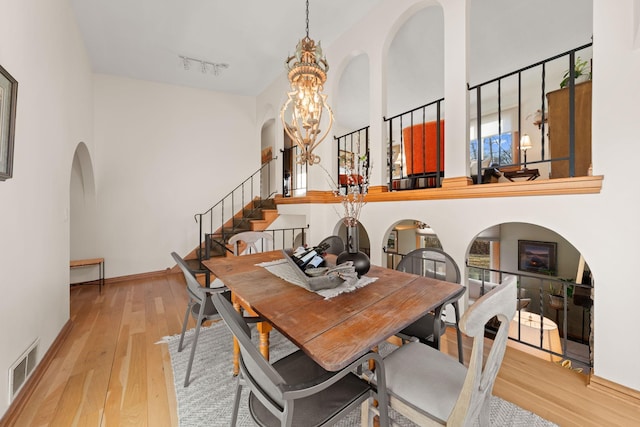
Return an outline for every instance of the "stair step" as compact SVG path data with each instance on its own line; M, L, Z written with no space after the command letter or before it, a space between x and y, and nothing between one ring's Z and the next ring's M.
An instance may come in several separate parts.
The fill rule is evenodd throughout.
M266 229L266 227L271 223L267 220L252 220L251 223L251 230L254 231L262 231Z
M220 229L208 235L212 241L208 243L208 252L210 257L225 256L229 253L230 248L227 243L229 238L238 233L246 231L261 231L266 229L279 215L276 204L274 199L259 200L259 199L251 201L250 205L254 209L242 209L242 217L231 219ZM203 247L202 252L202 259L204 259L207 252ZM196 256L200 255L201 251L196 249Z
M252 209L244 209L243 212L243 217L247 218L249 217L254 218L261 217L263 209L261 208L256 208Z
M234 227L242 226L244 224L249 224L249 223L253 218L248 217L244 217L242 218L237 218L233 220L234 224ZM258 218L254 218L256 219L260 219L263 217L261 216Z
M271 209L276 209L275 200L273 199L257 199L259 200L254 200L253 204L254 208Z
M226 242L232 235L245 231L249 231L251 230L251 226L250 222L247 222L244 226L240 227L230 228L224 228L222 232L224 236Z
M262 211L264 219L269 221L271 222L276 219L279 215L279 214L277 209L263 209Z

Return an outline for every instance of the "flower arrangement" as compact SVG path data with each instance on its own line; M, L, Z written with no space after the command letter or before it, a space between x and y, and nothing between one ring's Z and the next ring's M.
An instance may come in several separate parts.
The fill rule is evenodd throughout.
M559 284L555 287L553 282L549 282L549 293L554 296L564 297L564 287L566 283L566 289L567 289L566 293L568 298L573 298L574 287L573 283L574 283L572 278L558 278L561 282L565 282L565 284Z

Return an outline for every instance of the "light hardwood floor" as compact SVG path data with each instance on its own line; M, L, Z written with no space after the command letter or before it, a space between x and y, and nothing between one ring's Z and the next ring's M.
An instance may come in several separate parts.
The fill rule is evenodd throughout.
M178 426L171 365L166 345L156 344L162 337L179 333L186 302L183 276L176 274L167 274L150 278L108 283L100 296L96 285L71 287L71 311L72 329L38 386L11 425L23 426ZM513 349L508 349L494 389L495 394L562 426L627 426L640 425L640 407L628 403L587 387L587 377ZM444 347L455 350L455 332L448 331ZM470 355L470 342L465 342L466 357ZM216 419L209 424L216 427Z

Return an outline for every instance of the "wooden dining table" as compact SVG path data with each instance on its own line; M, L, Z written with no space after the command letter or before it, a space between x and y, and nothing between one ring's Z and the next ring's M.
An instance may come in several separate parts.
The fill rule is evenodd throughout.
M285 336L327 371L338 371L437 307L463 293L465 288L458 284L402 272L373 265L366 275L378 279L362 288L327 299L316 293L282 279L257 264L284 259L282 251L272 251L249 255L212 258L202 263L231 290L234 306L239 310L243 308L255 313L268 322L258 326L260 333L260 349L268 360L269 333L271 325ZM237 349L233 372L237 374Z

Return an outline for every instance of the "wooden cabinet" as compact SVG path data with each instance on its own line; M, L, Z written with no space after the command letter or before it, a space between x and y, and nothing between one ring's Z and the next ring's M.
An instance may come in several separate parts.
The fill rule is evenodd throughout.
M587 176L591 162L591 115L592 81L575 84L575 176ZM548 129L550 153L551 159L569 157L569 88L564 88L547 93L548 111ZM569 160L551 162L551 178L558 178L569 177Z

